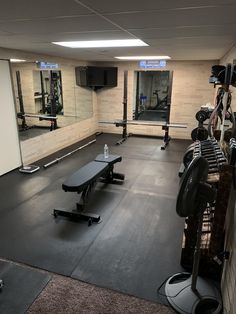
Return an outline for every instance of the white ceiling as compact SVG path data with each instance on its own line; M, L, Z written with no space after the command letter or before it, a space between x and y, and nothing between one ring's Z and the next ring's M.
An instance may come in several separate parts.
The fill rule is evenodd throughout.
M128 55L169 55L174 60L196 60L219 59L224 56L227 52L236 42L236 0L230 0L145 0L115 0L19 0L0 0L0 47L71 58L79 60L98 61L112 61L115 56ZM140 38L149 45L148 47L128 48L71 49L53 45L51 41L56 41L104 39L127 39L130 38Z

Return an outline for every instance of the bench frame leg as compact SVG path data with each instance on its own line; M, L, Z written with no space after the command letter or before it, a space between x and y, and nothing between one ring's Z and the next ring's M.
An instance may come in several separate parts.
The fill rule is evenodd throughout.
M102 222L101 221L101 219L100 215L94 214L89 212L73 211L67 211L63 209L54 209L53 212L53 214L55 218L59 216L65 217L76 221L81 220L88 221L89 226L90 225L95 222L98 223Z

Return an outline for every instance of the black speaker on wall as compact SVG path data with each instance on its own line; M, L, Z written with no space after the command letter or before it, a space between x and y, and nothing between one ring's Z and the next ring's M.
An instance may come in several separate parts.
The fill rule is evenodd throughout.
M103 67L89 66L86 66L82 67L77 67L75 68L76 80L76 84L79 86L86 87L90 87L94 89L96 89L104 87L113 87L117 86L117 67Z

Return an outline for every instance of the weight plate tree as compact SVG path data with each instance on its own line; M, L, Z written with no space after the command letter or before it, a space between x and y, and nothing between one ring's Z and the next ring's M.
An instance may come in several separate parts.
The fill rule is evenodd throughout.
M179 313L188 314L208 314L206 313L216 314L220 313L222 306L222 302L220 293L214 284L198 276L198 272L200 257L200 252L203 218L203 214L206 207L207 203L211 203L215 200L216 194L214 188L210 185L206 183L208 171L208 163L206 159L202 157L196 157L190 164L187 170L183 175L177 199L176 208L177 214L181 217L195 216L198 220L198 226L196 248L195 246L193 269L192 274L184 272L175 274L168 279L165 285L165 292L170 305Z

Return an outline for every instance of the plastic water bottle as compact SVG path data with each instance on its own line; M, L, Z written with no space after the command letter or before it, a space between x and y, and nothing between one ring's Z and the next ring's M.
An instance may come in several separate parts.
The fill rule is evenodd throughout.
M104 146L104 158L108 158L109 156L109 151L108 146L106 143Z

